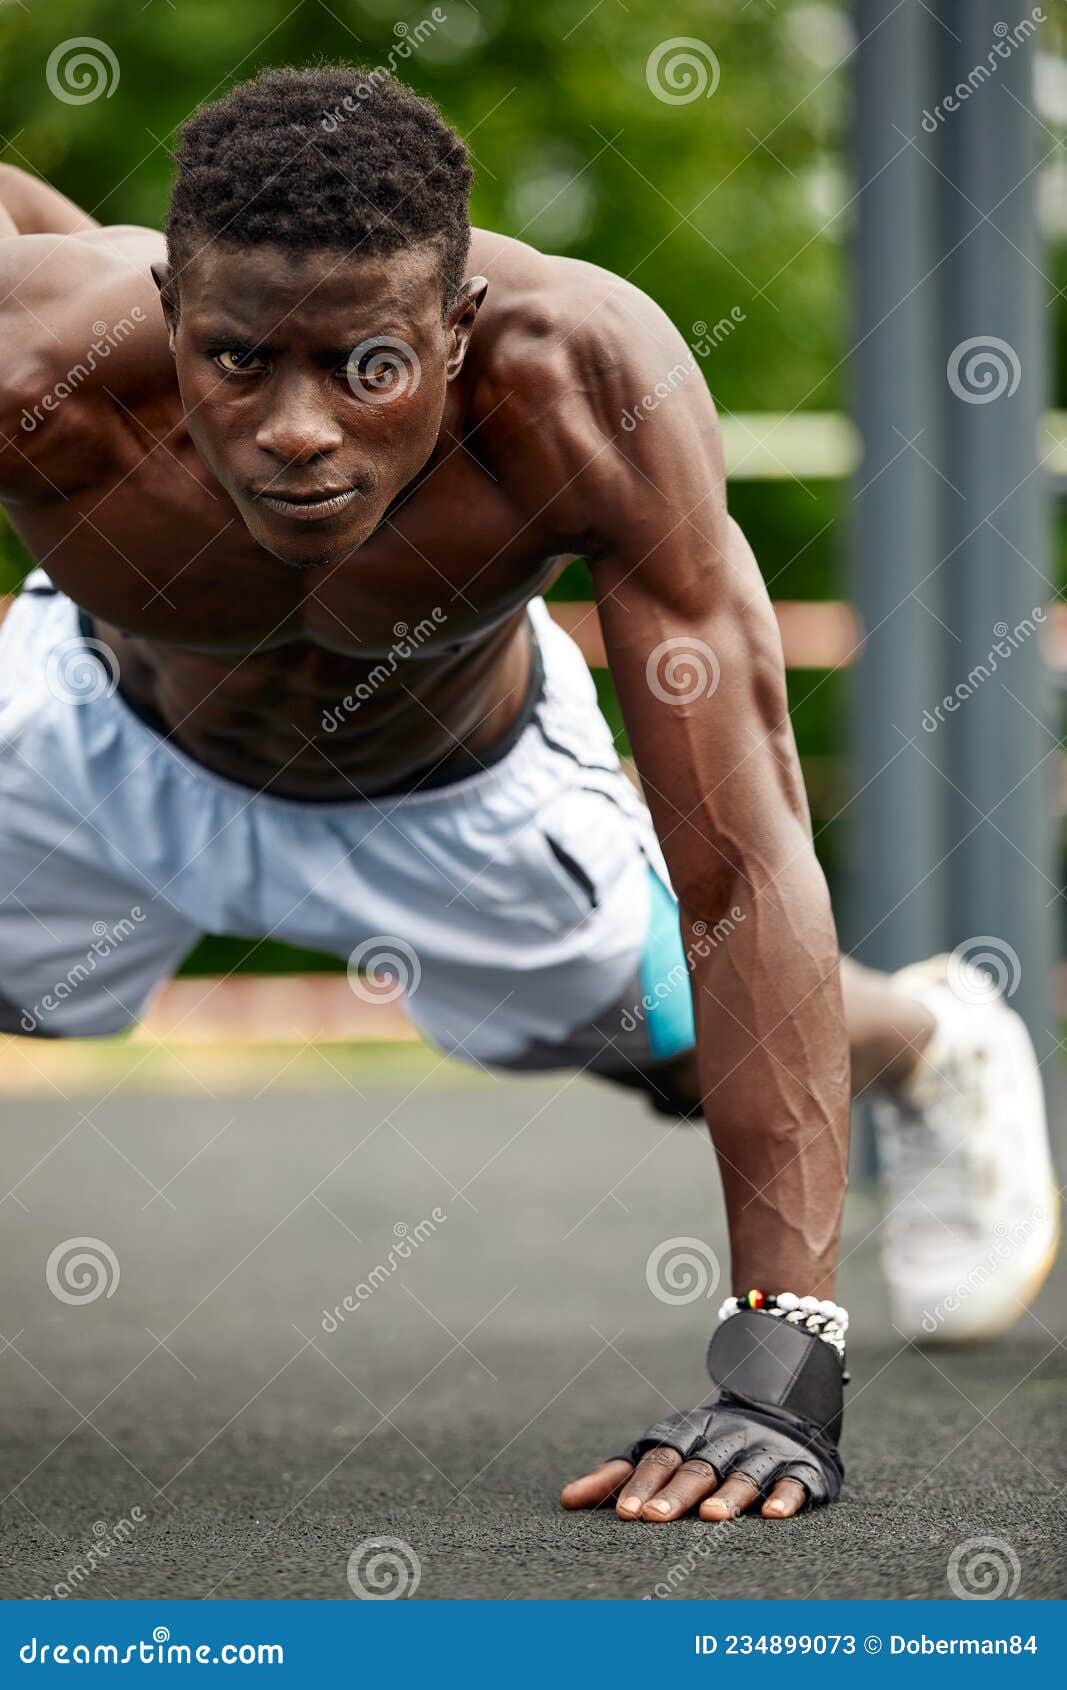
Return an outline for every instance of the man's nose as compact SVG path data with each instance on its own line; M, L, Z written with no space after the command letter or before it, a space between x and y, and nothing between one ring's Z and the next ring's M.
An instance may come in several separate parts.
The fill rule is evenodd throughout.
M343 433L336 419L325 403L319 385L309 381L289 384L275 394L271 411L262 421L257 431L256 442L261 450L286 463L304 463L337 450L343 442Z

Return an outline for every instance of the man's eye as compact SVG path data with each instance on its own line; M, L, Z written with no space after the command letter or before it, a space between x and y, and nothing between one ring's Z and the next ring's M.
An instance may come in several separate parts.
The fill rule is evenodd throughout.
M231 349L225 349L213 354L214 361L225 374L259 369L264 367L262 358L256 353Z
M350 353L345 372L348 383L357 398L379 404L414 393L421 381L421 365L415 349L405 341L383 335L363 342Z

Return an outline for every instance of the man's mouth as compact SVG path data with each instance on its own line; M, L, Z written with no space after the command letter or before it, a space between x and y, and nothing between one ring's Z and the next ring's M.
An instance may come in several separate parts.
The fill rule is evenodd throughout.
M306 493L290 493L274 489L253 492L254 501L275 513L295 521L318 521L331 518L337 515L359 496L357 489L349 487Z

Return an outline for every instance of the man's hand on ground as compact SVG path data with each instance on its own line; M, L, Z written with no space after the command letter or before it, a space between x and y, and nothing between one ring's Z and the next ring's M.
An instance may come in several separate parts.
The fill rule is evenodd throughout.
M722 1483L711 1464L698 1458L685 1461L675 1449L661 1446L644 1455L637 1467L621 1459L610 1460L564 1487L560 1499L566 1509L594 1508L617 1495L616 1512L621 1519L665 1523L678 1519L698 1504L700 1518L711 1521L729 1520L754 1507L761 1494L749 1478L734 1472ZM807 1502L806 1488L794 1479L779 1479L759 1510L766 1519L785 1519L800 1512Z
M766 1519L787 1519L806 1508L837 1499L844 1471L837 1450L826 1431L778 1409L750 1404L723 1390L718 1399L687 1413L676 1412L661 1419L624 1453L564 1487L560 1500L567 1509L596 1507L616 1497L616 1512L621 1519L670 1522L698 1507L701 1518L710 1521L729 1520L761 1504L760 1511Z

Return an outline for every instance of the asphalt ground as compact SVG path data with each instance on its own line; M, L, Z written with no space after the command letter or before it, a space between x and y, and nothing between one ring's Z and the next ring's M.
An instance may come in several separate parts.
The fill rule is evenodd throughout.
M953 1597L946 1570L955 1548L989 1536L1019 1598L1064 1596L1067 1278L1062 1268L1007 1340L961 1351L920 1353L892 1332L877 1268L877 1201L861 1191L850 1198L840 1294L853 1312L843 1502L787 1523L631 1525L609 1513L563 1514L558 1488L667 1410L704 1400L703 1351L721 1293L666 1303L649 1291L645 1264L662 1242L695 1236L723 1253L724 1227L711 1155L703 1130L663 1125L632 1095L570 1078L444 1086L424 1063L408 1082L288 1092L272 1055L258 1095L191 1086L185 1095L140 1096L126 1085L77 1097L4 1098L0 1478L0 1596L324 1598L350 1599L348 1557L367 1538L389 1536L411 1545L421 1569L416 1598ZM89 1301L64 1301L49 1288L47 1262L59 1245L85 1238L103 1265L106 1290ZM71 1250L57 1254L50 1277L70 1298L96 1286L67 1264Z

